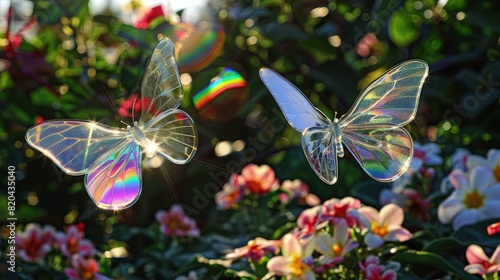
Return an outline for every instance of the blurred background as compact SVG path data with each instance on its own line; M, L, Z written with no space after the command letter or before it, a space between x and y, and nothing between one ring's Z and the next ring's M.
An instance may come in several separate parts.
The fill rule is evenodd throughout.
M416 58L426 61L430 67L430 73L423 88L417 117L407 128L417 142L435 142L450 154L459 146L482 153L500 142L500 131L495 123L500 117L500 3L496 1L434 0L411 1L387 0L376 1L274 0L199 0L195 1L83 0L0 0L0 165L5 186L7 166L16 167L16 213L19 225L34 222L53 225L57 228L80 222L85 223L86 236L96 244L105 244L114 236L125 235L128 227L144 228L154 221L154 213L175 203L180 204L188 215L194 217L202 230L224 222L224 215L215 211L214 195L227 181L232 172L238 173L248 163L267 164L273 167L280 180L299 178L308 184L312 192L322 199L352 195L356 185L369 179L350 154L339 160L339 180L333 187L323 184L309 167L300 145L300 134L288 125L276 103L259 78L258 71L262 66L274 69L298 87L329 118L346 113L362 89L389 68L405 60ZM166 36L174 42L184 97L181 107L194 118L199 134L199 145L195 158L186 165L179 166L157 157L143 161L143 192L137 203L128 209L115 213L98 209L86 194L82 176L76 177L66 175L52 162L25 142L25 133L28 128L44 120L59 119L93 120L116 127L132 122L132 104L140 92L140 84L147 60L158 40ZM144 245L139 237L128 242L130 252L138 251ZM7 193L2 190L0 196L1 205L6 205ZM7 217L7 208L1 206L0 217Z

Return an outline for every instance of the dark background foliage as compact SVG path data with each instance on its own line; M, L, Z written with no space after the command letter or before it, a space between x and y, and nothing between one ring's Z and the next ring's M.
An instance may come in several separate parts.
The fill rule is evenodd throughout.
M2 182L5 183L7 166L16 166L16 213L19 224L34 222L62 227L75 222L84 222L86 235L96 244L106 244L111 236L125 239L127 228L148 227L154 220L154 212L179 202L188 213L196 218L203 232L216 232L238 237L238 228L225 228L226 213L215 213L214 194L226 181L231 172L238 172L247 163L268 164L274 167L280 180L300 178L323 199L352 195L353 187L368 178L349 154L339 162L339 180L333 187L324 185L309 168L300 148L300 135L287 125L275 102L258 77L260 67L274 68L304 92L319 109L332 118L337 111L340 116L349 109L362 88L389 68L404 60L415 58L425 60L430 66L430 73L423 88L417 118L407 127L416 141L434 141L443 147L443 154L451 154L458 147L465 147L480 154L498 145L500 134L496 121L500 118L499 102L500 84L500 4L496 1L448 1L403 1L392 0L378 1L285 1L279 0L212 2L207 9L222 25L225 35L222 54L203 70L190 73L192 83L184 87L185 97L181 107L195 119L199 132L199 148L194 160L185 166L178 166L165 161L160 169L144 169L143 192L138 202L130 208L119 212L98 210L88 197L81 177L68 176L25 142L25 131L39 119L87 119L122 127L121 121L132 122L118 115L116 109L124 99L140 90L141 79L147 59L157 41L157 34L164 34L169 27L168 22L161 22L147 30L136 29L107 14L91 17L86 1L35 0L34 15L39 27L33 40L24 40L14 49L3 37L0 47L0 161ZM209 80L208 70L228 66L238 71L247 81L249 90L248 97L242 105L235 118L225 121L203 119L193 104L192 97ZM244 140L245 148L222 157L216 156L214 149L218 142ZM155 242L146 238L134 237L127 242L132 256L139 255L145 244ZM112 64L106 61L106 47L112 48L118 57ZM375 41L366 42L367 34L375 34ZM0 207L0 216L6 217L6 207ZM0 200L5 202L8 196L1 190Z

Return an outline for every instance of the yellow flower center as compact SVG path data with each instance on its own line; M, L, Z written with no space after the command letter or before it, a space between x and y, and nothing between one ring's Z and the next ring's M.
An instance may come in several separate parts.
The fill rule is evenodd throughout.
M380 236L380 237L384 237L388 233L387 229L387 225L379 225L378 223L374 222L372 222L371 227L373 233Z
M496 181L500 181L500 164L498 164L498 166L497 164L493 170L493 173L496 179Z
M343 246L339 243L334 245L333 244L332 249L334 256L341 256L343 251Z
M480 208L483 206L485 197L476 190L474 190L471 192L466 193L464 198L463 202L467 209L475 209Z
M302 258L296 254L294 252L290 258L289 268L290 267L291 269L293 274L300 277L303 273L305 266L305 265L301 260Z

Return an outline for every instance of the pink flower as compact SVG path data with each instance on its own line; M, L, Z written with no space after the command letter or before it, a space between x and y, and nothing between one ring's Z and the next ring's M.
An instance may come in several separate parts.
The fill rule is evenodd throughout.
M351 214L353 210L359 209L360 205L361 205L359 200L351 197L346 197L341 200L335 198L328 200L323 203L322 215L321 220L331 220L336 224L340 220L345 220L350 228L356 223L355 217Z
M467 273L472 274L480 274L478 275L488 274L496 272L500 272L500 245L498 245L496 249L490 258L487 257L483 249L479 245L472 244L467 248L466 253L466 257L469 263L464 269Z
M378 41L377 37L372 33L367 33L358 43L356 46L356 50L359 55L364 58L368 57L371 53L372 52L372 48Z
M232 253L227 254L225 257L227 259L234 259L244 257L248 257L251 261L256 262L260 260L264 256L266 252L271 252L269 253L277 254L279 250L278 246L279 246L280 241L272 240L267 240L263 238L257 237L256 239L249 241L247 245L243 247L238 248Z
M317 206L310 208L303 211L299 216L297 220L297 225L299 229L300 227L300 236L307 236L313 234L316 230L320 221L320 219L322 211L322 206Z
M359 262L358 264L361 270L361 274L363 275L365 280L393 280L397 279L396 269L400 269L398 264L394 269L389 269L382 265L379 265L379 261L378 257L374 256L368 256L364 263Z
M466 174L459 170L453 170L449 177L450 182L454 189L451 195L438 206L438 218L443 223L448 223L453 222L453 227L455 230L465 225L473 224L484 219L500 217L500 183L497 182L493 173L490 169L484 166L476 166L470 173Z
M358 247L360 245L349 238L348 226L346 220L339 220L336 224L333 232L333 236L325 231L321 231L316 237L316 250L323 255L319 259L322 264L326 265L334 263L340 263L344 260L344 256L352 250Z
M71 258L75 253L84 257L91 257L94 253L94 248L93 243L89 240L84 238L84 232L80 230L78 225L71 225L66 228L66 232L58 232L56 235L56 242L59 247L61 251L66 257Z
M241 173L241 177L243 178L247 190L251 193L259 195L263 195L268 193L270 191L278 188L279 181L275 177L275 173L273 169L267 165L258 166L254 164L249 164L244 167Z
M303 239L299 240L295 235L289 233L284 236L282 240L282 256L276 256L270 259L267 264L267 269L279 276L287 276L287 279L296 279L309 280L316 279L314 273L311 269L313 262L311 255L312 255L315 245L314 238Z
M200 235L200 231L197 227L195 220L185 215L184 211L180 205L174 204L168 211L160 210L156 213L155 217L160 226L161 231L167 236L176 237L196 237Z
M226 210L231 208L237 203L241 200L244 195L246 189L243 177L236 174L232 174L229 180L229 182L224 185L222 190L215 195L215 200L218 207L220 209Z
M76 280L107 280L110 279L98 273L99 269L98 263L93 259L86 259L79 255L74 255L71 261L71 267L65 269L64 271L66 275L69 279Z
M365 218L364 227L370 228L370 232L365 235L364 242L371 248L377 248L384 244L385 241L396 241L403 242L409 240L413 235L406 229L401 226L404 218L403 210L397 205L392 203L383 207L379 212L374 208L367 206L362 207L357 211Z
M309 187L302 181L298 179L292 180L294 181L289 180L285 180L282 184L280 188L285 193L279 193L278 197L281 203L286 204L290 203L295 198L299 204L306 204L311 206L315 206L320 203L320 199L316 195L309 193Z
M39 224L31 223L25 226L25 228L23 232L17 234L15 239L16 245L16 249L21 259L27 262L38 262L43 260L47 254L51 249L53 244L55 232L55 228L49 225L46 225L42 228Z

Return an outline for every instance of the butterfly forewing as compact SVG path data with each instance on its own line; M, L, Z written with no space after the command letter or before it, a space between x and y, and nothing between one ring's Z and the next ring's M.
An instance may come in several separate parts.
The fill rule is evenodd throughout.
M328 184L334 184L337 179L337 156L334 142L334 138L330 130L318 127L312 127L314 128L309 128L304 131L302 137L302 146L306 157L312 169L321 180Z
M90 165L94 163L98 158L121 142L128 134L125 130L121 130L92 122L86 121L61 120L59 121L49 121L41 123L29 129L26 134L26 139L29 144L42 152L61 168L65 172L70 175L81 175L85 174Z
M306 128L328 126L332 123L326 116L318 111L304 95L301 91L283 77L272 70L267 68L262 68L259 73L262 80L275 99L290 125L296 130L300 132L304 131Z
M101 157L90 167L85 179L85 183L88 193L98 207L111 210L117 210L129 207L136 202L141 192L141 147L131 139L126 139L112 150Z
M180 105L183 97L177 66L175 62L174 49L173 43L168 39L163 39L157 44L147 65L141 86L141 95L142 113L138 124L145 124L160 112L176 108Z
M164 112L148 123L144 129L144 133L148 139L157 144L157 151L176 164L182 164L186 163L194 156L197 146L197 131L193 121L189 115L183 111L178 109L175 109Z
M407 169L410 163L413 152L413 143L410 135L404 128L391 125L351 125L342 130L342 141L368 175L379 181L388 182L393 181L404 173Z
M428 73L428 66L424 61L416 60L412 60L402 63L390 69L379 78L363 90L350 110L340 119L340 126L343 128L349 125L378 124L384 123L402 126L408 124L414 117L416 113L418 105L419 97L424 81Z

